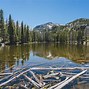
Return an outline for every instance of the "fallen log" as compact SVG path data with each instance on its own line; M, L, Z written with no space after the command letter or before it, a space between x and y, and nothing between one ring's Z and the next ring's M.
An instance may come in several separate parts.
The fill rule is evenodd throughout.
M42 81L46 82L60 82L62 80L58 80L47 79Z
M37 88L41 87L40 84L39 84L27 76L28 75L23 74L25 78L27 78L32 84L33 82L33 86L34 84Z
M16 69L13 73L13 74L7 76L1 79L0 80L1 81L10 77L17 74L18 73L22 72L24 69L27 69L25 68L21 68L23 69L18 69L16 72Z
M0 76L8 75L12 75L14 73L0 73Z
M55 76L59 74L60 73L51 73L53 74L49 74L42 76L45 78L47 78Z
M54 89L61 89L62 88L69 83L78 77L86 72L88 70L85 70L75 75L69 79L67 80L63 83Z
M0 87L7 84L8 83L15 79L19 77L25 73L31 70L29 69L27 70L26 70L16 76L15 76L7 81L3 83L0 84Z
M73 75L77 74L78 73L74 73L70 72L72 73L66 72L61 72L62 74ZM85 76L89 76L89 74L82 74Z
M40 81L36 76L33 71L30 70L29 72L32 74L35 79L40 85L41 87L43 85Z
M63 83L67 80L68 80L69 77L67 77L67 78L59 83L58 83L53 86L52 86L49 88L47 89L53 89L59 85Z
M65 76L72 76L78 73L71 73L67 72L63 72L61 73ZM89 78L89 74L83 74L84 75L78 77L82 78Z
M86 69L89 70L89 67L61 67L63 68L59 67L55 68L51 67L47 68L48 67L44 68L46 67L34 67L29 69L34 70L76 70L77 69L82 70Z

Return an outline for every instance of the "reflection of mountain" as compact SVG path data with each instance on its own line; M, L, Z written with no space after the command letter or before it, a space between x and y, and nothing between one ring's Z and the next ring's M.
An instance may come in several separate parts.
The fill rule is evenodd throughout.
M33 53L34 51L35 53L35 55L49 59L53 59L57 57L64 57L72 60L76 62L80 63L84 62L83 63L89 62L89 47L81 46L72 46L74 45L71 46L67 45L63 45L51 44L47 45L49 44L39 44L37 45L38 44L34 45Z
M28 60L29 60L30 52L30 51L33 52L33 57L34 55L45 58L46 59L52 60L53 59L57 59L59 57L64 57L72 60L78 63L84 63L89 62L89 47L83 46L71 46L67 45L51 44L32 44L30 45L24 45L20 46L22 45L14 46L9 46L1 47L0 50L0 71L5 69L5 68L13 65L15 64L17 65L26 63L24 62Z
M33 54L39 56L39 57L43 57L47 59L53 59L54 58L51 53L51 52L44 53L42 52L43 53L37 52L33 52ZM44 57L44 55L45 55L45 56Z

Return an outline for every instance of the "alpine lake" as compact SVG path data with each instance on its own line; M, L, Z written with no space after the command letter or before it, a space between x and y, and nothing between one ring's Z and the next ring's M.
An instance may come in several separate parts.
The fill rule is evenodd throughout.
M9 46L7 45L3 47L0 47L0 72L4 71L4 72L8 71L12 72L14 69L24 67L22 66L33 67L64 67L62 66L67 67L89 67L89 46L77 45L79 46L75 45L62 45L55 43L57 44L49 43L51 44L41 43L36 43L32 44L28 44L13 46ZM69 85L69 88L65 87L64 89L89 89L89 79L83 81L88 81L85 83L80 83L74 84ZM12 68L9 67L13 66L14 64L14 67ZM9 68L11 69L7 70L5 69L8 69Z

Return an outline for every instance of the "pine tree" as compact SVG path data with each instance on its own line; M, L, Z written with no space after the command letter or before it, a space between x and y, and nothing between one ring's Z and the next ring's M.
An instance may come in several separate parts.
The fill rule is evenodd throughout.
M5 42L8 42L9 41L8 32L8 20L6 20L4 25L5 27L4 26L5 30Z
M5 32L4 25L4 21L3 10L1 8L0 13L0 37L2 38L2 42L5 42Z
M26 34L26 40L28 44L29 40L29 26L27 24L27 28L26 31L27 29Z
M27 38L26 33L27 29L26 28L26 23L24 26L24 31L23 29L24 34L24 38L23 39L25 44L27 41L26 36Z
M11 15L9 15L9 16L8 29L9 39L10 45L12 45L16 43L15 40L15 25L13 20L12 19Z
M16 23L16 42L19 42L20 40L20 34L21 36L20 31L19 22L17 20Z
M25 43L24 42L24 32L23 21L21 23L21 44Z

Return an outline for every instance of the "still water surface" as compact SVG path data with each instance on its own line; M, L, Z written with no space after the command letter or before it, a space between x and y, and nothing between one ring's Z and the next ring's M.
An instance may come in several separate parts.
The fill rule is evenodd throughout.
M65 66L66 68L66 66L70 67L79 66L87 66L88 68L89 64L89 46L81 46L71 45L67 45L51 44L31 44L27 45L26 43L26 45L10 46L0 47L0 71L5 70L5 69L14 65L15 65L15 67L27 65L32 66L41 66L48 67L46 66L50 67L48 66L58 67ZM82 84L72 87L72 89L89 89L89 84ZM11 70L12 72L12 69Z

